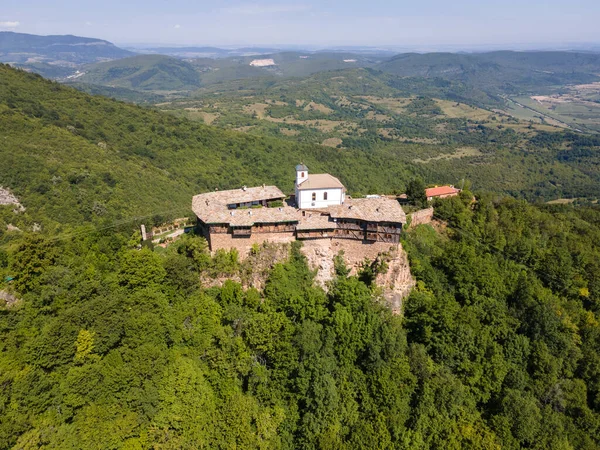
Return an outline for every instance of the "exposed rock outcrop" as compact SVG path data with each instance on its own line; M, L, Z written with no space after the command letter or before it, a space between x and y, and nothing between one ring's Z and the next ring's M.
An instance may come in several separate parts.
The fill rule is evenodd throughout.
M0 306L12 307L12 306L16 305L19 300L16 296L8 291L4 290L0 290Z
M15 211L16 212L20 211L24 211L25 209L21 204L16 196L15 196L7 189L0 186L0 205L11 205L11 204L16 206Z
M316 282L327 290L327 283L335 277L333 259L339 252L343 250L344 259L352 275L356 275L361 265L364 260L374 261L378 258L384 258L387 265L387 270L376 278L375 283L382 289L383 297L395 314L400 314L402 309L402 300L408 295L415 284L415 281L411 274L408 258L401 245L377 242L368 244L359 241L332 239L320 239L309 241L305 241L302 250L307 257L309 265L312 269L317 269Z
M411 273L407 255L399 244L397 248L392 252L387 260L388 270L384 273L378 275L375 281L378 286L382 288L384 298L394 314L402 314L402 302L410 293L411 289L415 286L416 282Z

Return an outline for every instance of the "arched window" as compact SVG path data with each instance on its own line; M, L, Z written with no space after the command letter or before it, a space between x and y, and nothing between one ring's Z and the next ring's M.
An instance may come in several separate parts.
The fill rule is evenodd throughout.
M312 201L316 201L316 194L314 191L312 194Z
M323 200L327 200L328 198L328 193L326 192L324 192L323 196Z
M303 172L301 172L301 178L304 178L305 177L305 173Z

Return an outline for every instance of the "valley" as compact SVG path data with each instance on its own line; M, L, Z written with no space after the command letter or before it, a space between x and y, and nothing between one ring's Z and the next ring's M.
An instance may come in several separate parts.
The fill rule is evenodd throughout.
M39 448L141 449L335 449L524 448L595 449L600 445L600 57L595 52L525 51L398 53L382 48L295 49L194 46L120 48L100 39L0 32L0 130L0 450ZM290 9L262 6L228 8L246 24ZM187 30L183 21L165 26L174 34ZM294 5L293 15L311 14Z

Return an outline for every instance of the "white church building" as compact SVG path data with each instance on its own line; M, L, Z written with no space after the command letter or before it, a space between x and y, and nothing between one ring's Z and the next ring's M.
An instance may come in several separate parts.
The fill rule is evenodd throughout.
M304 164L296 165L296 177L295 190L296 204L299 209L314 209L325 208L332 206L342 205L345 200L345 187L337 178L329 174L309 174L309 170Z

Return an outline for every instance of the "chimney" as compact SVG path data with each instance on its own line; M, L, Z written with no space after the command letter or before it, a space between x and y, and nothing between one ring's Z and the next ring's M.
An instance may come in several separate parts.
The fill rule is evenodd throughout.
M246 191L247 187L246 185L243 185L242 188L243 191Z

